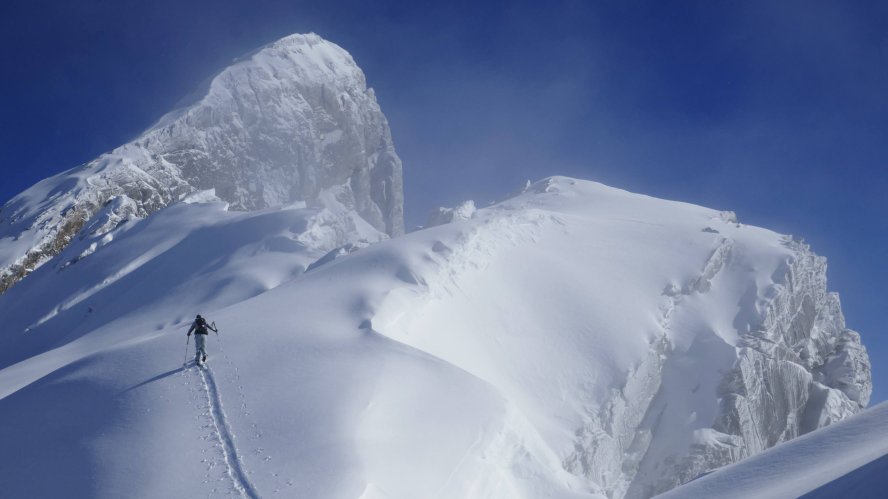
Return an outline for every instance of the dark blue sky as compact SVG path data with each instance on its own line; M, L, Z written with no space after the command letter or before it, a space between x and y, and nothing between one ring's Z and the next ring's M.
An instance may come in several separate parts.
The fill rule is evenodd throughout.
M0 4L0 48L4 75L0 79L0 203L44 177L87 161L138 134L209 75L239 55L289 33L314 31L349 50L367 75L390 122L396 146L404 162L408 226L419 224L431 208L473 198L482 204L517 188L526 180L561 174L596 180L638 192L736 211L741 221L804 237L830 264L830 288L841 293L849 326L860 331L874 361L875 400L888 400L888 340L884 335L888 249L888 2L791 1L609 2L314 2L250 0L176 1L87 0L83 1L6 0Z

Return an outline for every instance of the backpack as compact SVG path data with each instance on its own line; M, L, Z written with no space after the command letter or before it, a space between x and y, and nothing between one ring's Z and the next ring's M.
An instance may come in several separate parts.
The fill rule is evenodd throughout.
M205 319L203 318L199 318L201 319L196 320L197 327L196 328L195 334L199 334L208 335L208 325Z

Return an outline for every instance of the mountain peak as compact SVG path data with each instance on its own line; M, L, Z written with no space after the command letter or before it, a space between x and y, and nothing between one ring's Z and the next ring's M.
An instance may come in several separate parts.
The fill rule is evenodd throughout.
M230 64L207 79L197 88L177 103L175 109L162 117L157 123L147 130L146 134L158 128L163 128L192 108L201 104L211 106L227 99L227 88L233 80L246 84L257 78L272 80L292 80L308 83L334 84L361 89L372 92L372 88L367 90L365 76L349 53L334 43L328 41L314 33L288 35L234 59Z
M235 210L252 210L304 201L310 207L352 210L381 232L394 236L403 232L402 166L393 145L388 124L360 68L345 50L315 34L296 34L277 40L241 58L209 79L202 87L136 139L81 166L41 182L6 203L0 213L0 293L63 248L111 198L124 196L134 202L120 204L130 210L122 216L147 216L193 192L212 189Z

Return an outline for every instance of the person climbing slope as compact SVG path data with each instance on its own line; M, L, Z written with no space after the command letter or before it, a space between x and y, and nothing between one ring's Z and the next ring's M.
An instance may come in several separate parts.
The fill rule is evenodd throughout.
M189 338L193 331L195 334L195 342L196 354L195 361L197 365L201 365L207 360L206 347L206 337L211 329L212 330L218 333L217 329L209 324L207 322L199 313L188 331L187 335Z

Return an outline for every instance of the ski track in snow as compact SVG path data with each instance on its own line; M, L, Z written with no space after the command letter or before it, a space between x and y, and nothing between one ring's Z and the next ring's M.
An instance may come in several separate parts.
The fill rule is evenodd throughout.
M259 497L250 481L238 455L233 435L227 422L215 380L215 379L208 365L203 368L197 367L207 399L209 410L216 436L220 443L228 475L231 479L236 490L244 497L252 499L258 499Z

